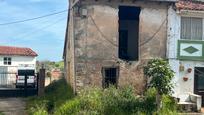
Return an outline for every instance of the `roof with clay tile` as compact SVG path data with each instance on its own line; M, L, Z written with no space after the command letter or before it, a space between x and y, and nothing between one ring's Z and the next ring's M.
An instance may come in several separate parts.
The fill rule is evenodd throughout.
M204 0L179 0L176 4L176 8L180 10L195 10L204 11Z
M35 57L38 56L37 53L32 50L33 49L27 48L18 47L4 46L0 46L0 55L12 55L27 56L31 56Z

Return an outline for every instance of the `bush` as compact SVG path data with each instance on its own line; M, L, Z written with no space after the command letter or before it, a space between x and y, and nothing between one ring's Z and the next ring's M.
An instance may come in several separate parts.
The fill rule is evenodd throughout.
M169 108L175 108L172 101L169 96L165 96L162 100L164 104L163 108L159 111L157 113L156 104L156 99L155 101L156 93L156 89L154 88L148 89L144 96L145 97L136 97L134 93L133 88L129 87L128 87L117 89L114 87L109 87L111 88L103 89L105 90L98 88L88 88L79 93L79 94L76 98L71 101L66 102L66 103L57 109L55 113L57 115L70 114L81 114L86 115L90 114L93 115L107 115L105 114L116 115L132 114L141 115L152 115L153 113L157 114L161 112L162 113L166 112L167 113L172 113L176 112Z
M94 87L95 88L87 88L81 91L78 95L78 99L80 100L81 106L82 108L80 109L85 110L92 111L96 111L100 113L103 111L100 111L104 109L103 108L102 101L103 93L102 89Z
M56 110L54 114L57 115L69 115L74 114L80 111L81 106L80 103L79 99L74 99L70 101L68 101L57 109Z
M172 97L168 95L163 95L162 98L161 102L162 100L162 108L164 108L168 109L172 111L176 111L178 107L176 102L173 97Z
M155 101L156 94L156 90L155 88L151 88L146 91L144 95L145 96L136 96L132 87L114 88L116 87L112 86L106 89L105 89L94 87L90 88L86 88L83 90L74 98L73 99L67 98L62 102L58 100L60 98L54 98L49 96L45 96L42 100L42 98L38 99L36 98L34 102L35 106L32 106L32 115L47 115L49 110L49 114L60 115L78 115L76 114L85 115L139 115L150 115L154 114L158 115L162 114L169 115L176 113L176 104L170 96L164 95L162 98L162 103L163 107L158 111L157 112L156 105L156 99ZM53 95L55 94L49 93L51 89L56 90L54 87L50 87L48 91L47 89L46 95L49 94ZM51 102L51 100L57 101L55 102ZM57 107L56 104L60 104ZM63 95L61 94L56 94L59 95ZM61 103L56 103L56 102L60 102ZM55 92L57 91L52 91ZM54 108L53 106L54 103Z
M145 67L144 65L144 74L149 77L150 77L151 80L149 85L151 86L149 87L153 87L156 88L157 92L161 95L166 94L170 94L172 91L173 86L171 82L174 76L174 73L172 69L171 71L171 68L167 60L163 59L152 59L152 61L151 59Z
M35 110L33 113L33 115L48 115L47 109L46 111L45 108L39 107L36 109Z
M105 89L104 90L99 88L87 88L81 92L79 94L74 100L75 101L69 101L67 102L58 109L55 114L57 115L70 114L89 114L93 115L104 114L115 114L119 115L133 113L135 110L137 103L138 105L138 100L134 95L133 88L128 87L119 89L116 89L113 85L112 87Z
M167 60L163 59L153 59L149 61L148 62L146 66L144 66L144 74L150 78L150 83L148 85L153 88L155 88L157 92L156 99L157 106L157 110L159 110L161 106L161 99L162 95L168 94L172 93L172 89L173 87L172 82L171 82L174 76L174 73L169 64Z
M162 108L159 110L153 113L156 115L165 115L163 114L168 115L177 115L178 114L177 111L178 106L177 106L176 102L173 98L168 95L163 95L162 98L161 102L162 100Z
M31 97L27 99L27 110L29 114L33 115L34 113L37 114L36 111L41 112L42 112L41 108L43 108L43 111L49 111L47 112L52 113L55 109L55 108L60 106L65 103L64 102L73 98L74 97L72 89L66 82L65 79L61 79L52 83L48 86L45 89L45 95L41 97L36 97L38 96Z
M45 99L49 100L48 104L49 104L51 108L55 106L59 106L65 102L65 100L72 99L74 96L71 86L67 84L66 80L64 79L60 79L60 80L52 82L50 85L45 88Z
M151 115L152 113L156 111L157 108L156 103L156 94L157 92L155 88L149 88L145 93L144 97L143 106L144 110L146 113L147 114Z

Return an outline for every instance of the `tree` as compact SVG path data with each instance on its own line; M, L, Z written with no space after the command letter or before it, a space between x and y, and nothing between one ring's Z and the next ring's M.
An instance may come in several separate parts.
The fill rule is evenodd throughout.
M156 97L158 110L161 106L161 97L163 94L167 94L168 95L172 93L172 89L173 87L172 83L171 83L174 76L174 72L171 69L169 64L167 60L163 59L151 59L144 68L144 74L148 77L150 78L150 87L154 87L157 91L157 95Z

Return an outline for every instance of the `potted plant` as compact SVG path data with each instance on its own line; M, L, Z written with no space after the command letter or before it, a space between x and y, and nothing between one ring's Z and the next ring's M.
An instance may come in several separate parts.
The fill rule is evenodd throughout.
M188 77L184 76L183 79L184 81L188 81Z
M189 74L190 73L192 72L192 68L188 68L187 70Z

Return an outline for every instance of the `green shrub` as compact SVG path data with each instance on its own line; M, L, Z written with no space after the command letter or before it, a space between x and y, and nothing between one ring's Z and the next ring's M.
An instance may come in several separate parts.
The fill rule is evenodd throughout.
M120 110L119 101L120 94L118 90L113 86L112 86L106 89L104 89L102 97L103 108L103 112L106 114L110 113L115 114L121 113L119 112L123 110Z
M44 110L50 112L48 113L52 113L55 109L55 108L60 106L65 102L68 100L72 99L74 96L72 89L67 83L65 79L61 79L59 80L54 82L50 84L50 85L45 88L45 95L41 97L36 97L38 96L31 97L27 99L27 104L26 108L29 114L33 115L35 112L36 111L41 108L44 108ZM39 112L41 111L40 109Z
M161 108L160 110L154 113L154 115L178 115L177 111L173 110L170 110L165 108Z
M136 112L134 111L138 109L136 107L139 105L140 105L140 103L139 98L136 97L134 93L134 91L132 87L123 87L125 88L118 89L119 94L116 101L118 107L115 108L118 108L120 113L130 114L134 112Z
M39 103L39 105L35 105L32 107L31 107L27 110L29 115L48 115L47 109L46 108L46 104L44 103L43 105L43 101L42 103Z
M46 115L48 110L49 114L60 115L153 115L151 114L160 115L164 114L167 115L172 115L177 112L176 111L176 104L174 100L169 96L166 95L162 96L162 103L163 107L158 111L157 112L156 101L156 93L157 93L155 88L151 88L146 91L144 95L145 96L136 96L132 87L115 88L115 86L109 86L111 87L105 89L94 87L85 88L85 89L80 92L79 93L75 98L72 98L72 96L66 96L67 98L63 100L62 100L55 96L51 97L52 96L45 96L47 95L56 95L50 92L58 92L55 90L60 89L62 89L59 83L58 86L52 85L48 87L50 88L46 90L46 94L44 97L38 98L40 97L32 97L33 101L32 101L34 105L32 105L30 109L32 115L37 115L39 114ZM61 95L66 92L61 92L61 94L56 94L57 96ZM59 86L58 88L56 87Z
M35 112L34 111L33 115L48 115L48 114L47 110L46 110L42 108L37 108Z
M135 114L144 113L145 108L144 108L142 99L136 97L134 94L133 88L129 87L128 87L117 89L113 86L110 87L106 89L94 88L87 88L79 93L79 94L74 100L76 101L71 102L69 101L67 102L58 109L55 113L56 115L69 114L84 114L84 115L88 114L95 115L104 114L119 115L130 114L137 113ZM137 112L141 110L141 112Z
M78 98L79 98L82 108L82 110L96 111L101 112L102 109L103 111L102 102L102 97L103 93L102 89L94 87L95 88L87 88L83 90L78 94Z
M150 87L152 87L156 88L156 89L158 93L158 94L162 95L164 94L168 94L172 93L172 90L173 86L172 82L171 82L174 76L174 74L173 69L172 71L168 61L166 59L162 59L158 58L160 59L153 59L149 61L148 62L146 66L144 66L144 74L150 78L151 78L150 85L149 83Z
M142 110L148 114L152 114L155 110L156 111L157 108L156 103L156 93L157 93L155 88L149 88L145 93L144 97L143 106L142 108L145 110Z
M81 109L80 100L78 99L74 99L70 101L68 101L64 104L58 108L56 110L54 114L57 115L70 115L78 113Z
M52 83L45 88L45 99L49 100L49 104L52 109L53 107L54 106L59 106L65 102L65 100L66 100L70 99L74 97L72 89L70 85L68 85L65 79L60 79L60 80L52 82Z
M175 100L170 96L168 95L163 95L161 100L162 102L162 108L159 110L153 113L156 115L165 115L163 114L168 115L177 115L178 114L177 109L178 107Z
M173 111L177 110L178 107L176 102L173 97L172 97L168 95L163 95L162 98L161 102L162 100L162 108L165 108Z

